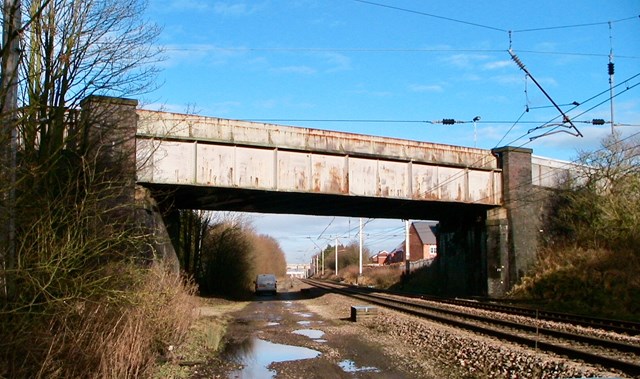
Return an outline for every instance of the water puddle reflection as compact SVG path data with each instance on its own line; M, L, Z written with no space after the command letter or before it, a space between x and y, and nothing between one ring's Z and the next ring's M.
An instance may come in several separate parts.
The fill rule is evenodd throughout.
M277 344L254 337L240 344L234 345L228 345L223 356L227 359L231 360L239 364L243 365L243 369L234 371L229 374L228 378L275 378L276 372L267 368L271 363L314 358L318 357L321 353L315 350L307 348L289 345Z
M294 313L294 314L305 318L309 318L313 316L313 315L309 313L295 312Z
M311 321L298 321L297 324L302 325L310 325L311 323Z
M348 373L365 372L370 372L377 373L381 372L381 370L375 367L358 367L355 363L354 361L348 360L344 360L339 363L339 365L343 371Z
M299 329L301 330L296 330L292 333L297 334L305 336L311 339L317 339L321 338L324 334L324 332L320 330L310 329Z

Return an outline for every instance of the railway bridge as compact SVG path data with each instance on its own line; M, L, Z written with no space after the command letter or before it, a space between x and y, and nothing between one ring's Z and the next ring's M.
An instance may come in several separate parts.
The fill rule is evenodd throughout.
M536 195L542 188L555 186L558 178L568 170L565 163L532 156L532 150L507 146L490 150L271 124L136 109L138 103L131 99L95 98L95 110L106 105L117 107L117 114L130 116L118 118L120 134L135 141L135 181L150 190L158 201L179 209L198 209L272 213L436 220L440 222L438 237L438 259L433 268L439 291L444 294L501 296L516 283L535 261L539 233L538 220L544 203Z

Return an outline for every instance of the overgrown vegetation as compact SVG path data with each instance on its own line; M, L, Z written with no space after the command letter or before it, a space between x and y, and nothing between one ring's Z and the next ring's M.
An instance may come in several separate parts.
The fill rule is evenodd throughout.
M283 252L276 240L271 237L257 234L251 227L250 222L236 214L219 212L215 213L202 211L182 210L180 214L180 235L178 255L183 269L194 278L202 295L212 295L239 298L249 295L253 290L253 282L258 273L272 273L279 277L286 275L286 260Z
M108 101L97 107L91 101L82 103L90 95L136 95L152 83L153 66L158 54L150 48L158 30L143 21L143 2L136 0L103 0L82 2L61 0L2 1L5 36L2 46L2 63L0 159L0 258L2 262L0 279L0 377L14 378L120 378L145 376L169 344L175 344L185 335L193 316L195 286L155 260L154 242L142 223L134 219L135 207L133 192L133 138L119 127L130 114Z
M594 152L581 154L576 176L567 179L563 188L551 196L551 212L546 219L543 245L535 272L526 278L521 285L515 288L512 295L542 302L558 310L632 319L640 319L640 150L637 139L620 139L617 134L603 141L602 148Z
M401 281L402 273L402 269L397 266L364 267L362 271L362 276L359 275L360 269L358 265L352 265L344 268L339 271L339 275L334 275L333 269L325 271L325 277L329 279L350 284L378 288L385 289L389 289Z
M359 244L356 242L351 242L346 245L340 244L337 245L338 268L339 280L344 280L343 272L345 274L349 273L345 269L351 266L359 267L360 254L359 249ZM335 275L336 259L336 245L328 244L322 252L323 258L320 259L320 265L324 260L324 270L327 275ZM370 255L369 249L365 247L363 250L363 264L366 264Z

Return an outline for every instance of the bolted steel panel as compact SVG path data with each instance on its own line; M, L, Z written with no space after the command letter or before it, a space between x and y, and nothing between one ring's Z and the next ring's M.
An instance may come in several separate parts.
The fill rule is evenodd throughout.
M143 135L169 136L196 139L203 142L210 141L299 150L328 152L349 155L365 155L438 164L471 167L483 169L497 169L497 162L489 150L424 142L323 130L198 116L142 110L138 110L139 121L138 134Z
M465 169L446 167L438 167L438 186L437 190L439 195L440 200L463 202L467 201L467 179Z
M236 171L235 162L235 147L231 146L217 145L199 144L197 158L197 174L198 184L220 187L231 187L235 185L235 176Z
M407 193L408 181L407 175L409 162L401 162L380 160L378 163L378 185L377 196L384 197L410 199L410 194Z
M493 176L493 172L485 172L469 170L467 175L468 179L468 187L469 191L468 194L469 198L466 200L469 202L484 204L492 204L494 200Z
M350 157L349 160L349 194L353 195L362 196L373 197L377 196L378 180L377 160L371 159L354 158Z
M137 167L136 176L137 181L146 182L153 182L153 152L155 151L154 144L155 141L151 139L136 139L136 163Z
M278 189L285 191L311 192L311 154L305 153L285 151L278 151L277 156L277 179Z
M486 150L312 129L149 111L138 111L139 118L138 137L138 180L161 183L188 184L270 190L335 194L420 200L468 202L486 204L501 204L501 173L491 152ZM546 176L546 168L534 164L541 177Z
M543 187L556 188L569 177L580 180L579 178L580 166L572 162L534 156L532 156L532 184Z
M274 151L265 149L258 149L247 147L235 147L235 179L234 186L245 188L260 189L274 189L275 185L274 176L275 170L273 157Z
M318 193L339 194L348 194L348 173L345 164L345 158L340 156L322 155L315 154L311 156L311 165L312 179L311 184L312 188L312 192Z
M189 184L194 183L194 169L195 143L189 143L170 141L162 141L154 150L151 157L153 170L152 175L154 183L162 183Z
M412 198L419 200L440 200L439 191L438 166L413 164L412 167Z

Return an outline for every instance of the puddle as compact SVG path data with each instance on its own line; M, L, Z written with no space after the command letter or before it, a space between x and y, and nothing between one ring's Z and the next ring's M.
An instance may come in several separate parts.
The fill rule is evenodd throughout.
M276 326L281 324L278 322L269 322L268 321L267 326Z
M229 345L224 354L226 358L244 366L241 370L237 370L229 373L228 378L274 378L277 373L273 370L267 368L271 363L314 358L318 357L321 353L315 350L307 348L289 345L277 344L254 337L239 345Z
M310 325L311 323L311 321L298 321L297 324L302 325Z
M362 372L370 372L377 373L381 372L381 370L375 367L358 367L355 363L354 361L348 360L344 360L339 363L340 368L345 372L349 373Z
M296 330L292 333L297 334L305 336L311 339L317 339L321 338L324 334L324 332L320 330L312 329L299 329L301 330Z
M302 317L309 318L313 316L313 315L309 313L295 312L294 313L294 314Z
M291 306L292 305L292 301L286 301L283 303L287 306Z

